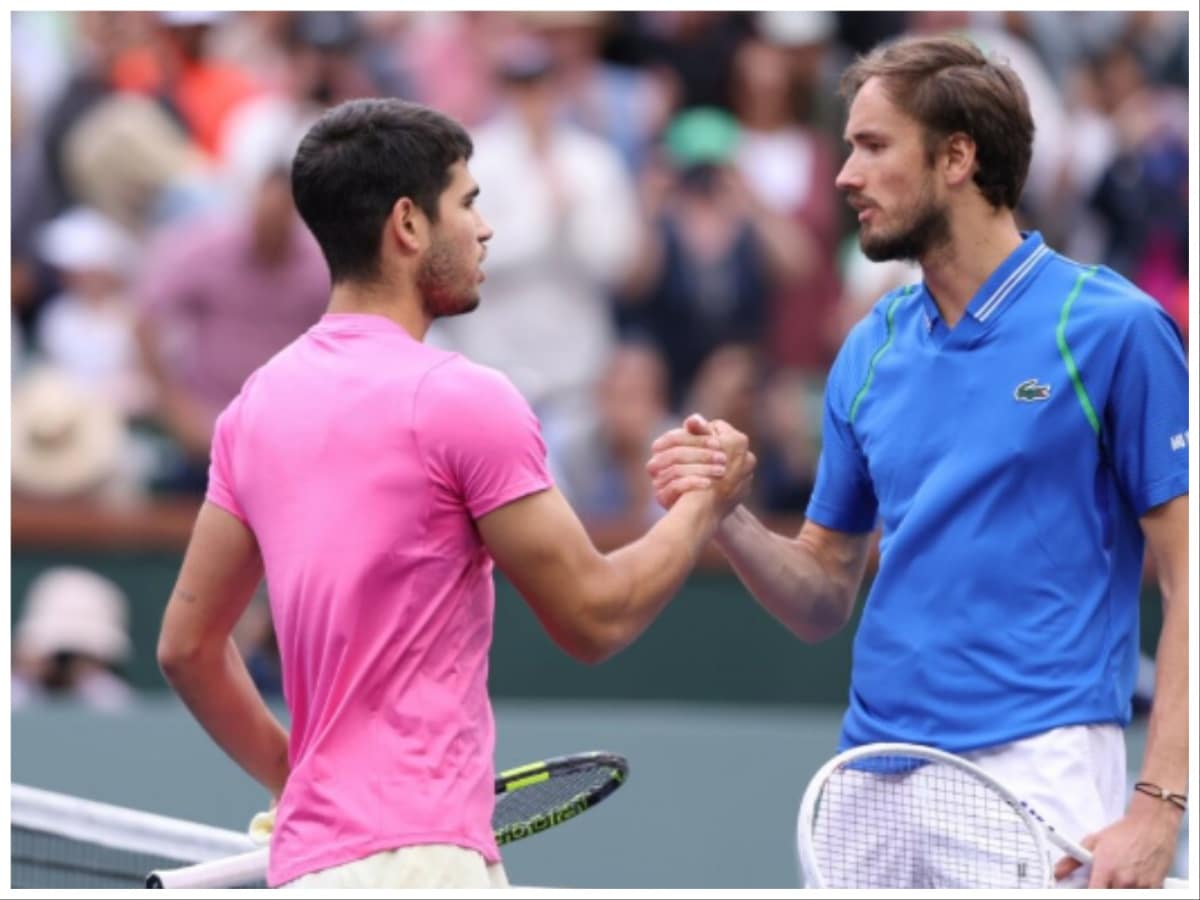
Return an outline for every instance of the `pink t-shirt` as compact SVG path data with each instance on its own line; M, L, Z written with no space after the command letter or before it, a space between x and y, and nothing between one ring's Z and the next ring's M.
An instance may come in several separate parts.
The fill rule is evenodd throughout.
M383 316L329 314L253 374L217 422L207 498L247 523L259 541L282 662L284 691L292 720L289 750L291 773L277 813L268 880L273 885L386 849L422 843L448 843L480 851L490 863L500 859L490 825L494 799L494 724L486 685L494 611L493 564L473 521L512 500L550 487L545 448L535 415L504 375L423 343Z

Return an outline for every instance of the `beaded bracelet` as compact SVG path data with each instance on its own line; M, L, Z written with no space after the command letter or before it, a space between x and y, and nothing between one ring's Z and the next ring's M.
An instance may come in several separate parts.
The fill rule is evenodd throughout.
M1186 810L1187 798L1187 794L1174 793L1170 792L1158 785L1147 782L1137 782L1134 786L1135 790L1142 793L1171 803L1182 810Z

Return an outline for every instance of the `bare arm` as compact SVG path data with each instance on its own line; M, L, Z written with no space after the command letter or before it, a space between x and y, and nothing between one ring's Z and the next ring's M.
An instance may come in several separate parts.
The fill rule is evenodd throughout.
M721 521L715 540L745 585L764 608L801 639L816 643L833 635L849 621L861 584L871 547L871 533L853 534L828 529L810 521L804 523L795 539L771 532L749 510L739 506ZM711 428L728 428L717 423L706 423L701 416L690 416L681 428L673 429L656 440L647 469L654 481L658 501L667 508L687 497L687 491L703 488L707 482L699 466L699 443Z
M1186 795L1188 784L1189 719L1188 700L1188 520L1186 494L1148 511L1140 522L1156 566L1163 603L1163 624L1157 649L1155 690L1141 772L1137 780L1151 783L1174 793ZM1169 802L1134 791L1125 817L1081 842L1095 854L1089 887L1139 888L1161 886L1173 859L1184 811ZM1061 861L1056 871L1060 878L1076 867L1071 861Z
M514 501L478 519L481 536L497 564L529 604L551 637L568 653L584 662L599 662L620 651L640 635L676 593L714 531L721 515L745 492L754 463L743 439L739 447L728 451L726 475L710 489L696 491L681 500L642 537L611 553L601 554L560 492L553 488ZM707 449L707 473L718 474L712 449Z
M287 734L260 696L231 637L233 627L245 610L262 575L262 564L254 535L240 520L221 508L206 502L201 508L174 591L165 612L158 645L158 660L165 676L197 720L227 754L278 799L288 776Z
M1183 495L1149 511L1141 521L1151 555L1155 560L1163 606L1163 622L1156 653L1156 683L1140 780L1160 785L1175 793L1186 793L1188 782L1189 715L1188 696L1188 636L1189 628L1187 543L1188 529L1187 495Z
M807 642L814 643L827 639L842 629L850 619L863 579L870 548L870 534L851 534L825 528L806 520L795 539L771 532L751 512L739 506L718 528L717 543L742 581L762 606L794 634Z

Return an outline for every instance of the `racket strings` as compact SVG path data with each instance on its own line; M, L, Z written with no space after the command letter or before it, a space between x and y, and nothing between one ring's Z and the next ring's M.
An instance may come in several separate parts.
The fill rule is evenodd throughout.
M988 786L955 767L906 758L874 758L834 772L823 788L814 824L813 847L827 887L856 888L991 888L1044 887L1050 883L1049 863L1037 838L1007 801Z
M610 768L594 766L574 771L552 772L546 780L530 784L497 796L492 820L493 828L498 831L511 825L532 820L558 810L577 805L580 811L587 805L588 799L619 774Z

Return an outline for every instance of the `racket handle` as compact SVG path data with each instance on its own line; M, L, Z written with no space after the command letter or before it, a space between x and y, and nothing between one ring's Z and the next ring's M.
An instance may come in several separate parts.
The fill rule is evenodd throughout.
M1057 833L1053 828L1046 826L1047 836L1055 846L1084 865L1091 865L1093 856L1087 849ZM1165 878L1162 887L1166 889L1182 889L1189 887L1187 879L1171 878Z
M172 888L191 889L228 888L248 884L265 878L269 856L269 848L263 847L246 853L179 868L157 870L149 874L146 881L146 888Z

